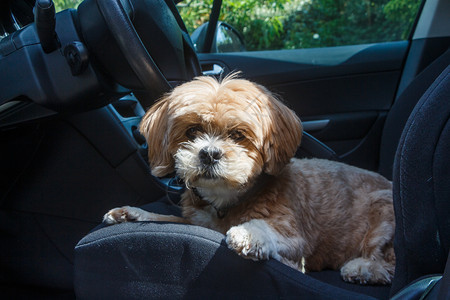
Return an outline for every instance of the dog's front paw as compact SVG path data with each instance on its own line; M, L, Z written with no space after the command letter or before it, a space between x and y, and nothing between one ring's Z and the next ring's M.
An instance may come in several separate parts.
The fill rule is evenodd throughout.
M351 283L368 284L383 284L383 285L391 283L394 271L393 266L388 266L387 262L384 264L378 261L361 258L356 258L346 263L341 269L341 275L344 280Z
M272 231L271 229L267 231L268 224L262 220L252 220L252 221L230 228L226 234L226 242L229 248L233 250L241 256L254 260L266 260L270 257L279 258L277 253L276 244L272 236L270 236Z
M141 221L145 221L149 218L144 217L149 213L139 208L127 206L123 206L123 207L111 209L108 213L105 214L103 218L103 222L109 225L120 223L128 222Z

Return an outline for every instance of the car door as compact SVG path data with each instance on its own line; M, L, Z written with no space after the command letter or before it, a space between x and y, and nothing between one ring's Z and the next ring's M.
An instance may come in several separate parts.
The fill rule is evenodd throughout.
M197 53L204 71L217 72L223 70L222 76L232 72L240 71L242 76L264 85L277 94L300 116L305 130L333 149L342 161L373 170L377 169L380 139L385 118L394 100L405 60L411 42L406 33L384 36L375 30L367 30L359 39L318 43L314 44L314 39L318 39L319 34L310 30L312 35L310 44L311 48L285 49L273 49L253 51L217 53ZM420 1L408 1L415 4L413 12L409 12L411 24L419 8ZM221 8L226 11L223 21L227 22L227 16L233 19L225 0ZM327 1L332 4L353 5L351 1ZM380 6L381 2L387 5L390 1L371 1ZM325 13L320 14L316 12L317 18L330 16ZM316 28L318 33L327 24ZM305 34L300 25L297 32ZM341 22L339 26L351 26ZM371 26L387 26L376 23ZM335 29L341 36L346 34ZM308 14L314 12L310 6ZM342 7L341 13L348 14ZM377 35L371 39L370 34ZM279 4L284 1L274 1Z

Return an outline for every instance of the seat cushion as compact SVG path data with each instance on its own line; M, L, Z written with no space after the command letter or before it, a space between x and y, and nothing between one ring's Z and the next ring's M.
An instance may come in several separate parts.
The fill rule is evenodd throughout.
M100 228L92 232L80 241L75 250L75 290L78 298L104 298L108 297L134 299L146 297L171 298L227 298L282 297L289 298L298 297L326 299L375 299L367 295L380 299L386 299L389 292L389 287L363 286L342 282L337 271L316 272L308 276L275 260L256 262L239 257L227 247L222 234L206 228L191 225L148 222L138 222L121 224ZM162 203L153 203L143 208L152 211L168 211L174 208Z

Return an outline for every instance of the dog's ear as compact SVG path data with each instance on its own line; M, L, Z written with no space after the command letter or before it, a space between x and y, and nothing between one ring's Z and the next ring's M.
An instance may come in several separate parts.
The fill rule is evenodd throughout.
M168 149L169 145L169 137L168 126L169 128L168 108L169 96L166 96L154 104L146 113L142 119L139 128L139 130L146 140L148 145L148 155L151 169L153 176L162 177L174 172L174 160Z
M269 118L268 129L268 133L264 142L265 170L264 168L265 173L272 175L277 175L296 153L298 147L299 147L303 131L300 119L298 117L294 112L277 99L271 93L267 91L269 99L268 106Z

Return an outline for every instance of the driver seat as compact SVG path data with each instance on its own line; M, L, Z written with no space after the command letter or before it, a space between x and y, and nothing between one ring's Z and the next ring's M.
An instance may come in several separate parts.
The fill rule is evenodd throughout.
M121 224L97 229L82 239L75 248L74 287L78 299L104 298L123 298L130 299L153 298L231 298L235 299L246 298L365 299L385 299L390 296L399 299L417 299L427 291L430 297L439 295L449 300L450 263L447 259L450 248L450 124L450 67L448 66L427 90L413 110L404 128L397 152L394 167L394 203L396 219L395 250L397 259L396 272L392 286L364 286L346 283L340 280L338 271L326 271L304 274L275 260L256 262L243 259L228 249L222 234L202 227L179 224L142 222ZM179 214L176 208L161 201L142 208L158 213ZM445 273L443 280L428 275Z

